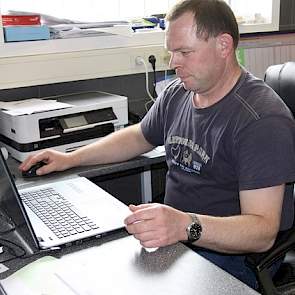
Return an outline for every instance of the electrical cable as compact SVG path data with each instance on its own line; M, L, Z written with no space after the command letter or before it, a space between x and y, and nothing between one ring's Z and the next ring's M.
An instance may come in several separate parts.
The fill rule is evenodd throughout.
M148 106L153 103L153 100L150 100L145 103L145 109L147 113L150 107Z
M9 253L10 254L13 256L4 260L0 260L0 263L5 263L9 261L13 260L17 258L21 258L25 256L26 254L26 253L25 249L21 246L15 243L3 238L0 238L0 242L1 246L5 247ZM21 253L19 254L16 252L20 250Z
M149 83L148 70L147 65L145 61L142 57L137 57L136 59L138 64L143 64L145 68L145 81L146 91L151 101L152 99L153 103L155 100L154 98L151 94L149 90Z
M0 248L1 246L5 249L3 251L4 254L6 250L11 256L6 259L2 260L0 260L0 263L6 263L15 259L20 258L29 258L34 256L38 256L41 253L45 253L49 252L51 253L54 251L58 251L62 249L58 247L45 249L40 250L33 253L28 254L24 247L16 243L6 239L0 237ZM16 253L19 251L21 253ZM1 258L1 254L0 252L0 256Z
M153 70L153 75L154 79L153 84L153 97L156 98L157 98L156 85L157 81L156 74L156 57L154 55L150 55L148 59L149 63L151 63Z
M6 224L11 228L9 228L5 230L0 230L0 235L3 235L8 233L14 231L16 227L15 226L14 222L13 221L4 211L0 209L0 216L1 224L4 225L2 224Z

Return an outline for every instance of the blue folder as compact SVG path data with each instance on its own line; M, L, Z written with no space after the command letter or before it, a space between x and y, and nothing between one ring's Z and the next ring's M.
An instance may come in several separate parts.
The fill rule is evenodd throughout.
M50 39L50 35L49 28L45 25L41 25L43 26L12 26L4 27L4 37L6 42L24 41L41 40L45 40Z

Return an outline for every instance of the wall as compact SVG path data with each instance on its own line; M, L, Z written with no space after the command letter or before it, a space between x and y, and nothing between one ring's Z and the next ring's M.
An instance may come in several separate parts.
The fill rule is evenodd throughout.
M126 96L128 97L130 106L143 110L144 103L142 100L147 97L145 89L145 75L142 73L139 74L125 75L120 76L81 80L59 83L55 83L43 85L39 85L26 87L10 88L0 90L0 100L6 101L22 99L34 97L41 97L50 96L83 91L93 91L97 90L104 91ZM288 34L284 35L275 35L259 37L243 37L239 45L243 50L245 65L246 68L257 76L262 78L266 69L269 65L281 63L292 60L295 61L295 34ZM164 72L160 72L157 77L163 77ZM150 73L150 87L152 78Z
M149 45L140 46L124 47L124 43L118 44L116 48L111 48L84 50L51 53L34 53L34 51L25 53L25 47L30 44L35 47L39 45L49 43L54 47L55 42L62 41L67 41L66 39L58 40L39 41L33 42L14 42L5 44L0 48L9 53L12 45L20 51L18 55L14 56L0 56L0 89L6 89L11 88L50 84L64 82L93 79L104 77L111 77L115 75L127 75L146 72L144 64L138 62L138 57L144 58L147 70L152 71L151 65L148 61L149 55L154 55L157 60L157 69L162 70L167 70L169 57L163 46L164 42L164 38L161 34L163 40L158 41L160 45L155 45L148 43ZM72 38L80 44L88 41L93 38ZM74 40L70 39L68 43ZM22 48L24 51L22 55Z
M243 51L244 56L245 66L248 70L258 77L263 79L264 73L268 66L275 64L283 63L289 61L295 61L295 34L293 33L291 34L280 34L274 35L274 34L262 36L252 36L248 37L244 36L241 40L239 46Z
M284 46L275 46L271 47L257 48L249 49L245 50L245 66L249 71L253 73L258 77L263 78L264 73L268 66L275 64L279 64L284 63L288 61L295 61L295 45L286 45Z

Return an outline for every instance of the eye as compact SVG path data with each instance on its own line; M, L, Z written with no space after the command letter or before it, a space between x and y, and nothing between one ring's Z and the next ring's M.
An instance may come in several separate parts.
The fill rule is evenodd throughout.
M193 51L182 51L181 54L185 57L189 56L192 52Z

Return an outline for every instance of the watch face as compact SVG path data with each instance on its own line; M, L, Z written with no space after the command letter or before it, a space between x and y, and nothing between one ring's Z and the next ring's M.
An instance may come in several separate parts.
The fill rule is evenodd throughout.
M189 241L192 242L193 242L199 239L201 235L202 229L201 225L197 223L192 223L189 229Z

